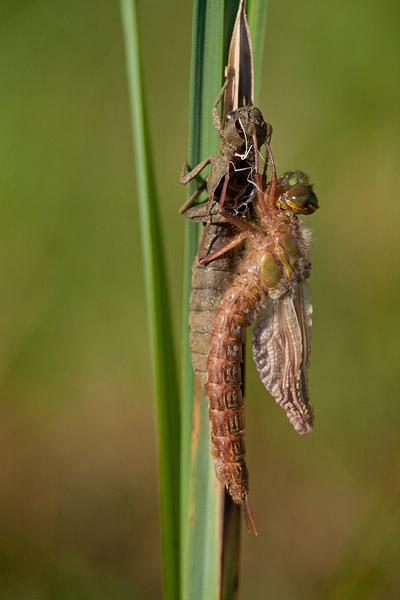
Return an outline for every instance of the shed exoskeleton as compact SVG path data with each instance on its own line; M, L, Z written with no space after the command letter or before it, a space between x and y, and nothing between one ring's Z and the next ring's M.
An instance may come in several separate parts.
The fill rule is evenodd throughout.
M255 155L252 140L254 127L259 149L272 134L272 127L265 122L259 109L252 106L245 106L228 113L223 126L219 116L218 105L229 82L228 78L213 105L213 119L215 127L221 133L219 154L207 157L189 173L185 175L187 163L182 166L181 183L186 184L200 173L207 164L211 165L210 172L201 186L181 208L180 212L187 218L204 223L205 227L200 242L199 253L192 266L192 288L189 319L190 333L190 346L192 353L192 363L196 375L204 387L206 380L206 364L211 332L216 310L225 291L232 283L237 274L239 255L235 249L214 260L205 267L201 262L205 258L227 244L235 233L235 229L219 212L220 206L224 206L231 214L243 220L248 220L250 216L249 208L255 193L253 177L255 161ZM207 203L191 206L206 186L209 198Z

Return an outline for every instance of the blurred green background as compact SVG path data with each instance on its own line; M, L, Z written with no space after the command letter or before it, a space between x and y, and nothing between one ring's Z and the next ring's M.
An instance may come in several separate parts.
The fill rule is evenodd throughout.
M9 600L80 599L155 599L161 596L161 568L153 405L125 67L118 1L3 0L0 9L0 121L1 125L0 346L0 598ZM270 2L260 104L266 119L274 125L273 149L280 171L300 168L311 174L322 208L307 220L314 230L312 287L314 311L310 385L316 416L315 431L306 439L295 435L282 411L264 391L250 357L248 362L247 441L252 503L260 537L243 535L241 597L289 599L400 598L400 516L399 299L400 211L398 193L400 154L399 3L387 0L325 3L285 1ZM180 326L183 222L176 212L186 196L177 179L186 154L192 3L139 2L145 83L177 333Z

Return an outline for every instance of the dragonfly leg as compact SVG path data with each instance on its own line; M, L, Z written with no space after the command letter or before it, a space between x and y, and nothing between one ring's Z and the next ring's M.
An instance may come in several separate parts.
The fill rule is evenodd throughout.
M217 250L207 255L207 256L200 257L201 245L199 252L199 264L206 264L239 245L248 235L247 231L243 231L238 234L230 241L222 246Z
M200 186L190 197L180 208L178 213L182 214L193 205L195 201L200 195L207 185L207 177Z
M254 178L259 207L264 217L268 219L268 213L264 198L263 189L264 189L262 180L260 175L259 166L258 146L256 130L254 124L252 125L253 133L253 139L255 162L255 173ZM264 165L264 169L267 162L267 155ZM265 142L266 147L270 148L268 144L269 143ZM263 172L263 179L265 174L265 171Z
M227 75L226 80L215 101L213 107L212 111L214 127L219 133L223 133L223 126L220 118L218 105L220 102L224 93L230 82L230 75L228 71Z
M266 153L265 158L263 171L262 180L262 189L265 190L266 188L267 170L269 162L268 158L268 153ZM268 125L267 136L265 142L266 146L268 144L269 146L271 139L272 131L272 127L270 124L266 124Z
M275 163L270 146L269 144L266 144L267 151L271 162L272 170L272 179L271 179L269 191L268 196L268 202L270 206L273 206L275 198L276 192L277 182L277 178L276 167Z
M201 262L202 258L206 258L203 255L205 240L207 236L207 232L209 228L209 224L208 223L204 225L204 227L200 242L198 253L198 259L201 264Z
M229 180L229 167L228 170L225 176L224 183L221 194L219 202L221 208L222 210L223 204L224 206L226 196L227 188Z
M195 167L191 171L185 175L186 170L189 163L186 161L183 163L180 176L180 183L184 185L193 179L212 161L213 155L210 155L204 159Z
M222 208L219 210L219 214L223 216L228 222L234 225L244 232L251 232L258 231L255 227L239 218L235 216L230 214L226 209Z

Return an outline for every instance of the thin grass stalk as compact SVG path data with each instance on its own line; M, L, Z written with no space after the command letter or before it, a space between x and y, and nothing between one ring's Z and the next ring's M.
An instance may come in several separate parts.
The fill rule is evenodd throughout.
M156 398L159 480L163 570L163 590L165 600L176 600L179 596L179 486L180 480L179 443L180 421L179 396L169 296L165 263L165 255L160 224L152 158L148 129L142 79L137 16L134 0L121 0L120 5L125 47L137 185L147 309L151 344L151 352Z

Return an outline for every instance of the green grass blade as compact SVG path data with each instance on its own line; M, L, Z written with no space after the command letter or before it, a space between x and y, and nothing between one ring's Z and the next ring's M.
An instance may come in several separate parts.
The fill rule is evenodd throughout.
M181 427L181 564L181 576L183 578L186 568L187 533L191 446L193 407L193 399L195 380L191 362L191 355L189 345L188 319L189 315L189 300L191 289L191 266L198 247L198 241L200 230L200 225L186 219L185 224L185 240L183 286L182 339L182 372L181 376L182 386ZM200 161L201 153L201 135L202 113L201 95L202 85L202 41L204 37L205 19L204 11L199 4L193 18L192 41L192 62L190 90L191 88L189 116L191 125L189 130L188 157L189 165L195 165ZM199 184L194 180L187 185L188 198Z
M121 12L125 46L133 135L135 163L137 182L145 284L152 352L152 357L157 403L157 425L159 465L160 508L161 516L164 599L175 600L179 597L179 467L179 398L169 298L162 237L158 211L154 178L154 168L152 164L141 73L140 50L137 19L134 0L121 0Z
M182 502L181 538L182 551L181 558L182 596L185 600L217 598L220 581L219 563L220 539L217 529L217 505L221 490L216 486L210 450L207 404L200 392L196 399L197 412L195 421L197 426L193 436L197 442L191 450L194 385L194 380L189 349L187 324L191 276L190 267L198 247L199 228L190 223L186 223L184 306L182 373L183 388L182 399L182 434L181 438L182 472L181 498ZM216 95L221 86L223 69L223 36L224 8L223 3L217 0L195 0L194 5L190 103L189 163L192 167L205 156L218 151L218 135L213 126L211 112ZM191 193L198 185L194 181L187 194ZM189 459L192 455L191 465Z
M248 0L247 16L248 20L249 28L252 40L254 68L254 101L257 106L259 96L261 79L261 75L263 52L265 38L267 19L268 0Z
M182 597L188 600L215 600L220 597L221 573L221 526L220 515L224 491L216 479L213 466L210 447L207 403L202 394L198 393L195 398L194 407L194 420L191 471L191 484L189 490L189 524L187 530L187 551L183 581L184 585Z

